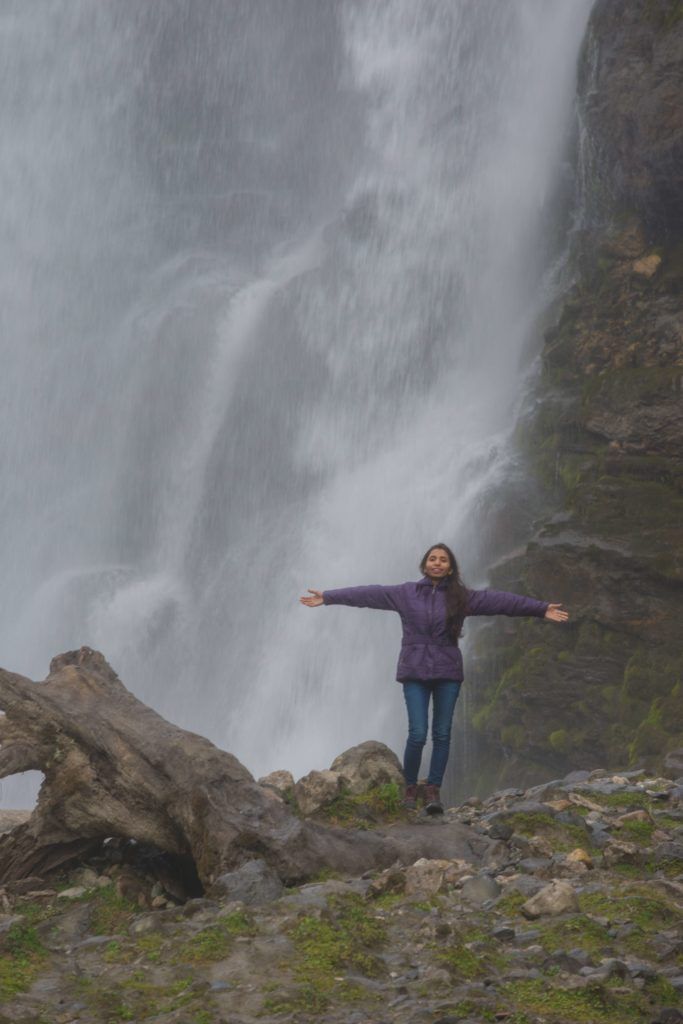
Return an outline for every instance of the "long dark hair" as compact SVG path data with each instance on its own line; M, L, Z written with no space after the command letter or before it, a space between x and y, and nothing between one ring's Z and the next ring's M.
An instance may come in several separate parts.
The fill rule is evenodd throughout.
M427 559L433 550L440 549L447 553L450 563L451 570L447 579L446 592L447 630L456 641L460 637L468 603L468 591L461 578L456 558L450 548L444 543L435 543L425 553L420 563L420 569L425 575Z

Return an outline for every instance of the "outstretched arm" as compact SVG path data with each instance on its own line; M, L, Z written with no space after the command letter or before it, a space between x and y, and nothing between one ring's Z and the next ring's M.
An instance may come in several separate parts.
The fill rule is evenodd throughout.
M502 591L486 589L479 591L470 591L467 610L467 615L490 615L529 616L543 618L558 622L562 622L568 620L568 614L560 604L553 604L525 596Z
M317 607L323 604L328 605L344 605L354 607L398 611L397 597L402 589L401 585L389 586L371 585L369 586L353 587L322 591L309 589L310 597L301 597L299 602L308 607Z

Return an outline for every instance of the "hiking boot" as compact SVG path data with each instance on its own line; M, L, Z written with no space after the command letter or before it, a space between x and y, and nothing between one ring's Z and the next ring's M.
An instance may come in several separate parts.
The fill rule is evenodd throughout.
M433 815L442 814L444 810L443 806L440 800L440 794L438 786L431 784L427 784L425 788L425 812L429 815Z
M418 788L416 784L406 785L404 796L402 802L402 806L406 809L412 810L416 808Z

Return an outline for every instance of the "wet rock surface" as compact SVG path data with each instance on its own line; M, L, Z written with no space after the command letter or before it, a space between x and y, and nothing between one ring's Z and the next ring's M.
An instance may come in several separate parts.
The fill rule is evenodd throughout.
M540 628L537 623L497 621L481 628L470 678L474 725L487 745L488 778L482 778L482 792L505 785L508 778L528 784L552 774L634 761L660 771L666 753L683 747L683 704L681 700L680 587L683 576L683 502L680 485L683 472L683 232L683 21L680 4L667 0L596 0L579 62L576 196L572 212L569 285L557 305L555 323L545 334L540 374L518 437L527 476L518 494L507 495L500 530L508 536L510 519L518 516L519 529L490 575L494 586L566 603L573 616L565 629ZM681 777L680 755L663 774Z
M639 772L626 777L601 771L544 785L542 792L511 790L446 811L441 822L426 822L419 812L375 825L389 834L395 827L407 844L412 833L446 850L450 834L469 837L466 857L431 854L362 876L326 878L280 893L258 857L211 895L179 902L143 866L96 860L59 879L32 879L3 891L0 918L0 1019L3 1023L147 1021L163 1024L242 1024L258 1021L324 1021L359 1024L509 1021L513 1024L676 1022L683 986L683 815L676 781ZM640 852L635 863L609 856L627 841ZM580 824L590 816L606 838L603 846L593 845L591 829ZM542 907L530 920L527 914L533 900ZM499 837L503 820L512 830L506 839ZM568 863L582 866L577 874L567 870ZM494 848L495 866L484 863Z

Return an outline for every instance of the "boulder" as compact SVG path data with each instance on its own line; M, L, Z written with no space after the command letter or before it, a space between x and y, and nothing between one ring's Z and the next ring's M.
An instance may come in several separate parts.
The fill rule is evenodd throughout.
M213 884L211 892L214 897L237 900L250 905L256 905L270 902L279 898L284 893L284 886L275 872L262 860L258 859L247 862L237 870L220 875Z
M344 786L354 795L359 795L385 784L394 783L403 787L404 781L401 766L394 752L381 742L370 740L350 748L334 759L330 770L337 773L342 777Z
M276 770L263 777L258 780L259 785L272 790L284 798L291 794L294 789L295 783L293 775L288 770Z
M334 771L330 770L317 771L313 770L297 782L294 788L294 797L301 813L305 815L312 815L333 801L341 792L343 781L341 775Z
M522 906L521 911L528 919L535 919L542 916L556 916L566 912L578 912L579 908L578 898L572 886L569 882L561 880L555 880L525 902Z
M444 883L445 872L450 866L450 862L446 860L421 858L405 870L405 895L417 895L427 897L434 895L439 891Z

